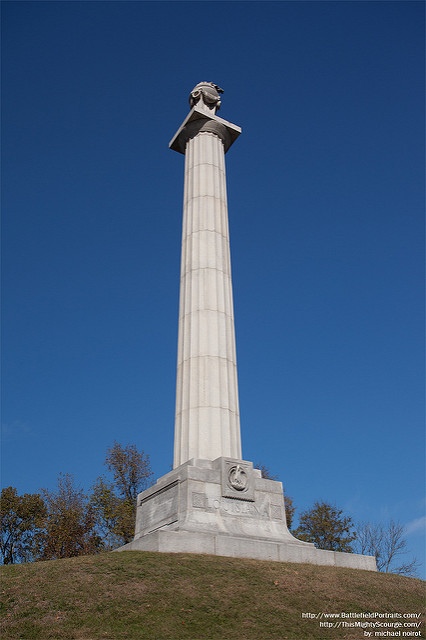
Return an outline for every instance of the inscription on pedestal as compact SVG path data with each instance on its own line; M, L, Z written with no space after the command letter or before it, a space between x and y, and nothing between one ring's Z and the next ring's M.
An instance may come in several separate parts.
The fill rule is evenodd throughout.
M201 493L193 492L192 495L192 506L196 508L206 508L207 504L207 497L205 494Z
M208 511L218 511L223 515L241 516L270 519L270 508L269 501L265 498L262 502L236 501L237 500L222 497L220 498L209 498L206 494L192 492L192 506L195 508L204 509ZM275 514L275 518L280 517Z
M275 519L279 519L282 520L282 511L281 506L277 505L271 504L271 518Z
M140 520L142 527L147 525L151 531L166 524L169 524L177 520L179 492L178 482L175 481L152 495L142 499L139 504Z

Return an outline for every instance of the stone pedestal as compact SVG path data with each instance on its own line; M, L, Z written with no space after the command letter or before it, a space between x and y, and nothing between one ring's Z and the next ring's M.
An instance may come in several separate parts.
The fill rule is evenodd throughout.
M212 461L199 459L189 461L159 479L155 485L138 495L138 502L135 538L132 542L120 548L119 551L134 550L199 553L226 556L290 562L304 562L322 565L343 566L376 571L375 558L367 556L319 550L313 544L300 541L293 537L287 528L282 483L262 478L259 470L253 469L252 462L222 457Z

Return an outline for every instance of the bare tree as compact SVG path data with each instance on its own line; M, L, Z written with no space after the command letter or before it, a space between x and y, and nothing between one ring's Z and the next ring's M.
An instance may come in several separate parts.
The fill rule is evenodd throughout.
M383 572L409 576L416 576L419 565L416 558L408 559L404 562L405 558L401 557L409 553L404 535L404 527L398 522L391 520L387 524L364 522L359 523L356 527L356 533L355 550L360 553L375 556L378 571Z
M260 470L263 478L277 481L278 480L278 476L273 474L268 467L267 467L261 462L257 462L252 466L256 469Z

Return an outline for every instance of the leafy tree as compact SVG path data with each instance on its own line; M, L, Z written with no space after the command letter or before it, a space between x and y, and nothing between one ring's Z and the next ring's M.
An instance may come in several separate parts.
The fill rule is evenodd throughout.
M343 515L343 511L335 506L323 501L321 502L316 501L312 509L303 511L300 517L299 527L291 533L301 540L314 543L320 549L322 549L345 552L352 552L352 542L356 536L353 531L352 518Z
M18 496L16 488L10 486L2 490L0 500L0 519L1 525L0 550L4 564L10 564L21 561L29 561L33 559L35 552L35 541L43 525L46 514L46 507L42 498L38 493Z
M74 477L70 474L60 474L58 478L57 491L52 492L43 488L42 492L47 510L44 530L40 534L38 540L38 559L42 560L71 557L95 553L102 548L101 540L95 529L95 519L93 510L88 503L83 490L75 486Z
M114 483L103 477L99 477L93 486L90 498L90 504L93 510L97 531L102 540L102 543L105 550L109 551L129 542L133 539L135 524L135 511L136 501L129 501L121 496L116 496Z
M366 522L359 523L356 527L356 539L355 548L358 553L375 556L378 571L382 572L386 572L409 576L416 576L419 565L416 558L408 559L400 557L408 554L407 544L404 535L404 528L400 523L390 520L386 525Z
M133 538L134 534L137 495L147 487L152 476L149 457L142 451L138 451L135 445L123 446L115 441L113 447L107 450L105 464L113 476L112 480L102 477L97 479L92 489L90 504L95 514L98 533L102 538L105 549L109 550L130 542Z
M149 456L142 451L138 452L136 445L131 445L124 447L120 444L114 441L114 446L107 450L107 454L105 462L108 468L113 474L115 487L120 494L129 501L135 501L138 493L147 488L149 481L153 474L150 465Z
M295 512L295 507L293 504L293 500L289 495L284 494L284 501L286 517L286 521L288 529L291 529L292 524ZM263 463L259 462L254 464L254 468L261 470L262 478L273 480L278 480L278 476L274 475Z

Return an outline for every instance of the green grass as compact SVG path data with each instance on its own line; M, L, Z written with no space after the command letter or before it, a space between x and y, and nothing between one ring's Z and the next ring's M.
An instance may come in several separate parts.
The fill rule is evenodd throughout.
M1 639L150 640L339 640L364 638L364 629L337 628L327 629L319 626L319 620L302 618L302 612L380 612L419 613L424 611L424 583L417 579L350 569L187 554L164 554L145 552L123 552L36 563L1 567Z

